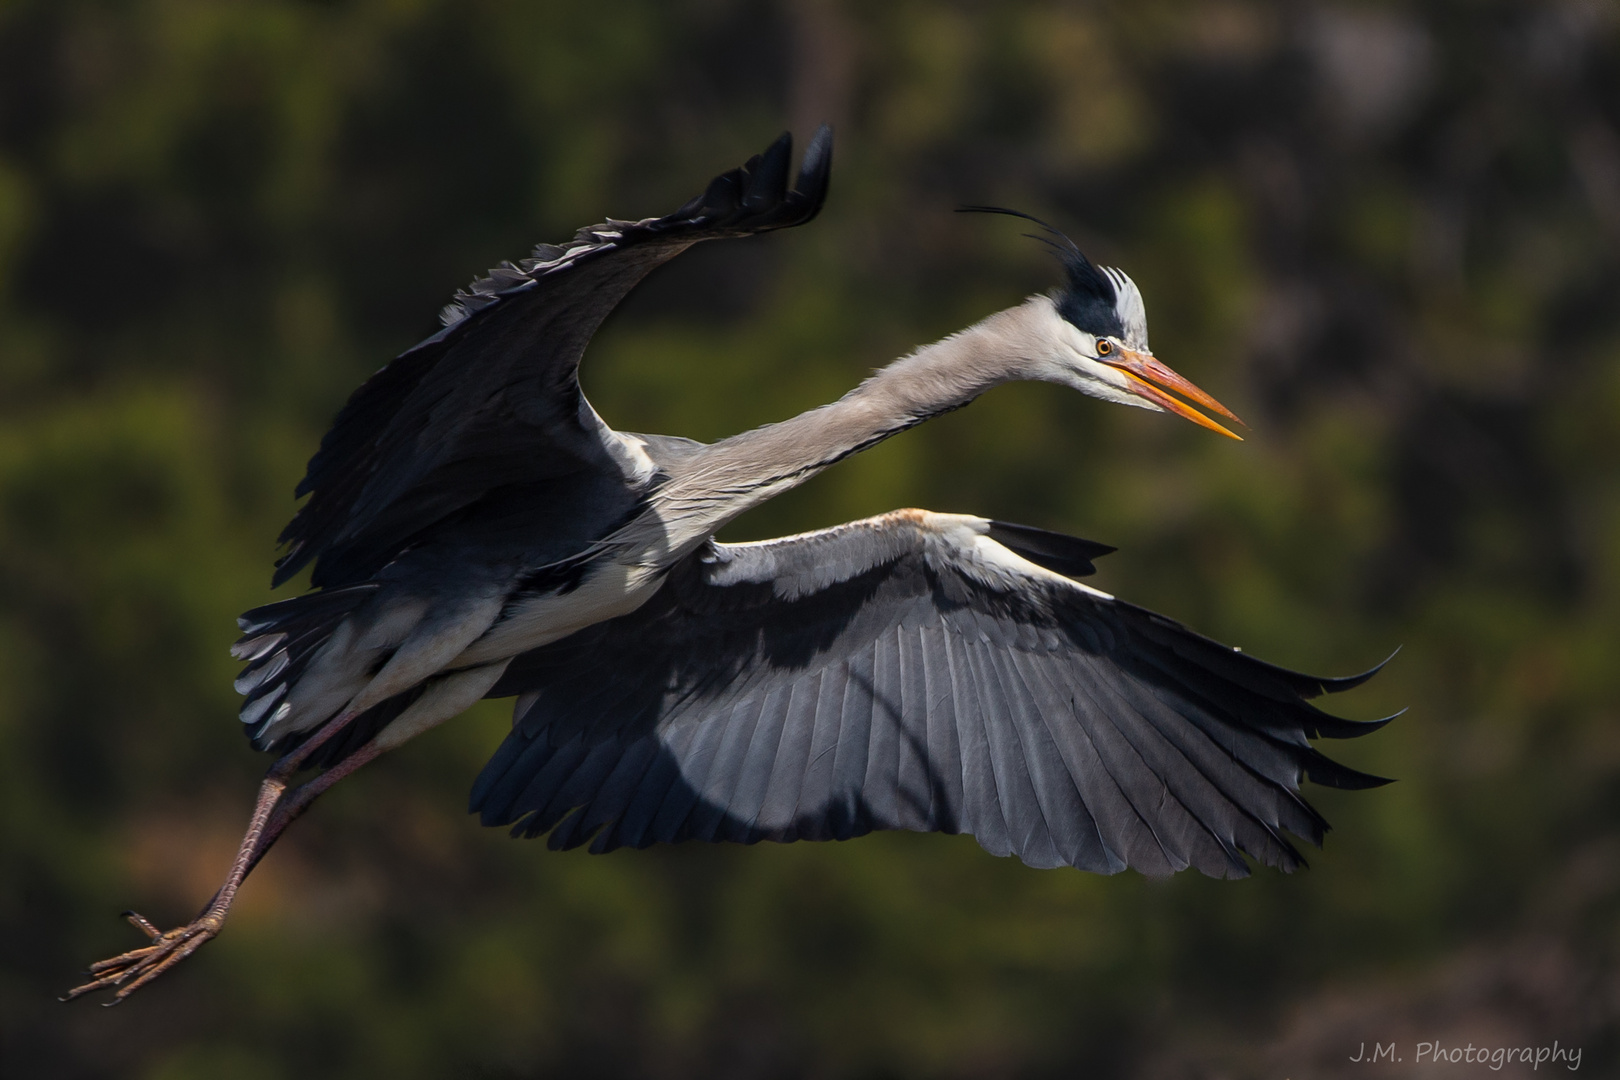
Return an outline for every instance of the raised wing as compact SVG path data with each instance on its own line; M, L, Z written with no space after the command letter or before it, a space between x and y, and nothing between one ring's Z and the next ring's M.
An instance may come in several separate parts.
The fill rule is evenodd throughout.
M879 828L972 833L987 850L1035 865L1162 874L1191 866L1216 877L1248 874L1242 853L1289 870L1303 861L1283 831L1319 844L1328 825L1297 793L1301 778L1350 789L1384 782L1324 758L1307 739L1357 737L1382 725L1331 718L1304 699L1356 686L1372 674L1328 680L1271 666L1077 582L1102 545L976 518L903 511L825 531L759 544L711 545L675 569L660 593L638 611L517 658L491 696L520 693L512 732L478 777L470 804L487 824L511 824L518 835L549 833L553 848L592 843L592 851L678 840L845 839Z
M831 131L823 126L809 144L793 191L787 188L792 139L786 134L745 165L715 178L704 193L668 216L633 222L612 220L581 230L567 246L537 246L531 259L502 265L458 295L442 314L445 328L389 363L354 393L313 456L296 494L309 497L279 538L286 547L272 582L278 586L314 559L313 585L323 587L362 582L445 520L463 521L494 493L534 488L524 503L542 502L595 476L619 486L647 479L635 474L646 462L598 418L580 391L576 372L582 353L604 318L648 272L698 241L744 235L801 224L813 218L825 200L831 157ZM510 516L511 497L494 513Z

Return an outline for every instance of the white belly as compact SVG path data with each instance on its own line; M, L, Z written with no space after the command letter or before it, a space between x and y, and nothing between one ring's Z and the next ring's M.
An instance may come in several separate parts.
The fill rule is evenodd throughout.
M527 601L461 653L449 667L460 668L505 659L558 640L584 628L632 612L652 596L664 579L665 570L648 566L603 562L593 567L578 588L564 594L540 594Z

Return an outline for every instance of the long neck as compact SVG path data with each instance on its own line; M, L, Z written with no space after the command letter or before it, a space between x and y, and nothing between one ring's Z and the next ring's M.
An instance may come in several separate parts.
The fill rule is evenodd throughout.
M1004 382L1043 377L1057 314L1047 296L1034 296L1020 306L997 313L964 330L889 364L838 400L785 421L767 425L712 444L685 461L655 497L673 549L687 550L745 511L808 480L832 464L931 417L961 407L989 389Z

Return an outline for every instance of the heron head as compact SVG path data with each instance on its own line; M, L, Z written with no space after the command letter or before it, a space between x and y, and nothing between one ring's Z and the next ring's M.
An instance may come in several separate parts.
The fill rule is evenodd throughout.
M1240 442L1242 438L1180 399L1187 399L1244 427L1241 420L1213 397L1154 357L1149 347L1144 301L1138 287L1122 270L1094 265L1065 234L1044 222L1021 212L995 207L964 207L963 210L1006 214L1035 222L1046 234L1032 236L1050 247L1065 267L1066 283L1049 296L1057 317L1056 379L1095 398L1172 413Z
M1103 399L1176 414L1220 434L1241 441L1241 437L1180 399L1187 399L1238 424L1244 423L1216 399L1154 357L1148 345L1145 305L1138 287L1122 270L1094 265L1066 236L1052 245L1065 266L1066 285L1052 295L1053 305L1065 329L1064 360L1076 388Z
M1173 413L1232 439L1244 439L1180 399L1184 397L1240 425L1244 422L1206 392L1158 361L1147 345L1147 307L1142 301L1142 292L1123 270L1097 266L1072 244L1057 247L1069 280L1050 299L1064 326L1064 365L1076 389L1111 402Z

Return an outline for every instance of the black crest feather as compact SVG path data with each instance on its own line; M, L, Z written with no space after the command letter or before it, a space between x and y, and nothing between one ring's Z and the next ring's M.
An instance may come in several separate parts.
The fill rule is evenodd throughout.
M1047 235L1024 234L1050 247L1066 271L1066 287L1055 299L1059 313L1074 326L1094 336L1124 338L1125 328L1118 310L1118 293L1112 280L1086 256L1068 236L1047 222L1021 211L986 205L958 207L958 212L1001 214L1029 221L1041 227Z

